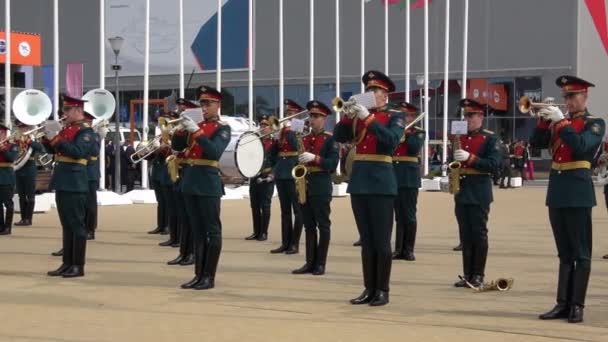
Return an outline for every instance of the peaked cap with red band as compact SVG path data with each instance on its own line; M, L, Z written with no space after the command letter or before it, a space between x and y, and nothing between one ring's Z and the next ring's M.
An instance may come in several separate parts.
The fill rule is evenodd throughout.
M587 81L577 77L568 75L564 75L556 78L556 85L561 88L563 94L572 94L586 92L589 87L595 87L595 85Z
M398 110L404 113L409 114L417 114L419 110L416 106L410 103L403 101L399 103L399 105Z
M205 100L210 101L215 101L219 102L222 100L222 96L220 92L216 89L215 88L203 85L198 88L197 89L197 96L200 102Z
M388 92L391 93L395 91L395 86L392 80L382 72L374 70L370 70L363 75L362 81L365 85L366 92L370 87L375 87L383 89Z
M294 101L290 99L285 99L284 102L284 110L286 111L290 110L291 111L300 112L304 110L304 108L302 107Z
M183 98L180 98L176 100L176 104L179 106L182 106L186 108L186 109L190 109L199 108L199 105L191 101L187 100Z
M326 106L323 102L316 100L312 100L307 103L306 107L310 114L317 114L325 116L325 117L329 115L331 112L327 105Z
M61 96L62 107L77 107L84 108L84 103L89 101L77 98L64 95Z
M471 99L466 98L459 101L459 107L463 109L465 115L468 113L480 113L485 114L486 110L486 105L480 103Z

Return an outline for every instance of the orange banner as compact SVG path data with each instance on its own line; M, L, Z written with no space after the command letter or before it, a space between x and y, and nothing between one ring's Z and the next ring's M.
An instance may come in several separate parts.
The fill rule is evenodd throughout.
M506 111L508 106L508 96L504 85L500 84L490 84L484 79L469 79L467 86L467 97L483 104L487 104L495 110L499 110Z
M41 35L11 32L11 64L39 66L41 65ZM0 32L0 63L5 63L6 55L6 45L5 32Z

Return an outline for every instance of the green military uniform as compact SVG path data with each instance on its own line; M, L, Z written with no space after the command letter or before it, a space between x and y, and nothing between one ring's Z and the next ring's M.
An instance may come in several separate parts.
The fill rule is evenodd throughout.
M0 235L10 235L12 231L13 215L14 211L13 200L15 181L15 174L13 168L13 163L18 157L19 150L17 145L6 141L4 144L0 146ZM0 130L7 132L7 127L0 124Z
M174 184L173 190L175 203L176 203L175 208L177 212L177 220L179 235L179 241L180 249L178 257L168 262L169 265L191 265L195 263L194 254L194 244L192 228L187 213L185 195L182 190L181 184L181 180L183 177L183 167L187 167L189 164L181 164L179 171L179 178ZM183 153L178 154L178 159L182 160Z
M315 275L324 275L330 239L330 228L331 224L330 217L330 204L332 199L333 185L331 174L335 172L339 159L339 146L330 133L323 131L317 132L312 132L302 139L304 154L299 156L300 162L306 161L302 158L315 158L305 162L307 173L305 178L306 186L306 201L302 206L302 210L306 236L306 263L300 268L291 272L295 274L311 273ZM311 116L322 116L326 117L332 112L326 105L319 101L314 100L307 103L307 108Z
M272 169L276 160L273 157L272 152L278 142L271 136L262 138L262 142L264 147L264 161L260 173L256 176L250 179L249 184L249 190L250 204L252 212L253 230L253 234L246 238L246 240L252 240L263 241L267 240L271 211L271 203L275 185L274 178L272 174ZM260 125L270 125L271 118L263 115L260 119Z
M418 127L412 127L406 131L402 138L393 155L393 167L398 186L398 192L395 202L395 215L396 227L395 250L393 254L393 259L415 260L414 249L417 230L417 222L416 215L417 207L418 191L421 185L419 154L423 146L426 132ZM405 115L416 115L418 112L418 108L406 102L402 102L398 109L404 113L395 114L405 121Z
M559 270L557 294L557 305L550 311L538 317L542 319L568 318L570 323L577 323L583 321L583 311L591 266L592 232L592 207L596 205L595 193L591 175L594 158L601 148L602 139L605 133L605 123L603 119L591 116L587 110L576 113L571 113L568 119L550 118L554 122L540 121L530 141L532 146L538 148L549 148L552 153L552 169L550 173L546 202L549 209L549 218L558 252L559 262ZM593 87L591 83L572 76L561 76L556 81L557 85L562 88L565 97L576 96L580 93L586 93L588 87ZM548 113L560 111L549 108Z
M168 152L160 150L146 158L151 161L151 184L154 191L157 203L156 220L156 228L148 232L150 234L166 233L168 229L168 208L166 194L163 190L162 184L166 183L165 179L169 177L167 172L167 168L165 162Z
M55 189L55 197L57 208L63 231L63 263L57 270L48 272L49 276L77 277L84 275L87 230L85 222L86 200L89 189L89 178L87 170L87 164L94 147L94 132L88 123L84 121L79 121L71 124L62 129L60 133L48 143L48 150L54 150L56 162L51 180L51 189ZM63 105L67 107L83 107L84 101L63 96ZM72 108L68 110L76 110Z
M168 246L175 247L179 246L180 241L178 215L179 208L177 207L179 194L176 191L175 185L169 176L168 172L161 173L160 184L166 207L167 222L169 229L169 240L159 243L160 246ZM166 164L165 169L166 171Z
M370 111L368 116L365 110L359 108L355 111L357 118L353 119L345 115L333 130L336 141L343 143L354 141L356 153L347 190L350 194L352 207L362 244L362 263L365 290L359 297L351 300L352 304L386 305L389 301L389 286L392 261L391 244L391 235L394 199L397 194L397 186L391 157L403 133L404 120L396 116L391 117L385 108ZM389 93L395 90L393 82L385 75L378 71L369 71L362 77L367 88L379 88Z
M195 259L195 276L190 282L182 284L182 288L209 289L214 287L215 276L222 246L222 237L220 215L220 199L223 194L223 186L219 171L219 159L230 141L231 133L230 126L214 117L206 120L198 124L198 131L191 131L189 135L174 134L172 141L172 149L177 150L190 149L184 154L183 167L183 176L180 183L186 206L187 215L193 232ZM216 90L210 87L203 86L198 89L200 101L221 101L221 94Z
M19 169L15 171L17 192L19 197L19 203L21 219L19 222L15 223L16 226L28 226L32 224L32 220L35 206L36 176L37 177L36 153L44 152L44 146L37 141L33 141L28 137L23 137L25 138L19 141L20 152L25 153L31 147L32 151L26 163Z
M99 164L99 158L101 139L98 133L94 132L92 135L93 139L93 143L91 145L91 151L87 165L87 171L89 182L86 204L85 223L88 232L87 235L87 239L91 240L95 239L95 231L97 228L98 209L97 204L97 191L99 188L100 173Z
M465 151L469 153L467 161L460 161L461 165L460 172L460 191L454 195L455 205L455 212L463 245L462 252L464 279L454 284L457 287L466 287L468 282L475 286L481 286L483 282L488 251L487 222L491 204L493 199L491 174L501 161L500 142L496 135L490 131L482 129L470 130L467 135L463 135L459 137L460 149L456 148L454 152ZM460 106L466 115L476 114L485 115L486 106L469 99L460 100Z

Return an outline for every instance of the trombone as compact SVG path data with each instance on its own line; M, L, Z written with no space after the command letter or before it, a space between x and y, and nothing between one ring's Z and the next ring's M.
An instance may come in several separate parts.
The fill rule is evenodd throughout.
M539 110L550 106L554 106L564 108L568 106L565 104L556 104L554 97L548 97L543 100L543 102L534 102L527 96L522 96L519 100L519 111L523 113L529 113L532 117L543 118L544 116L538 112Z

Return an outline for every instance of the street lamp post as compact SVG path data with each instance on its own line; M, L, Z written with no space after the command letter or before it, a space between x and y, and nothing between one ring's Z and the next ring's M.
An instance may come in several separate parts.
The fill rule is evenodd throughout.
M424 85L425 79L423 75L420 75L416 76L416 82L419 88L419 101L420 105L419 107L421 112L425 110L425 108L423 108L423 97L422 88ZM423 128L428 132L428 128L426 127Z
M124 39L120 37L114 37L108 39L108 40L115 55L115 64L112 65L112 68L115 72L115 96L117 105L115 111L115 120L114 151L115 173L114 187L116 193L121 193L122 187L120 169L120 125L120 108L119 85L119 72L122 68L118 63L118 58Z

